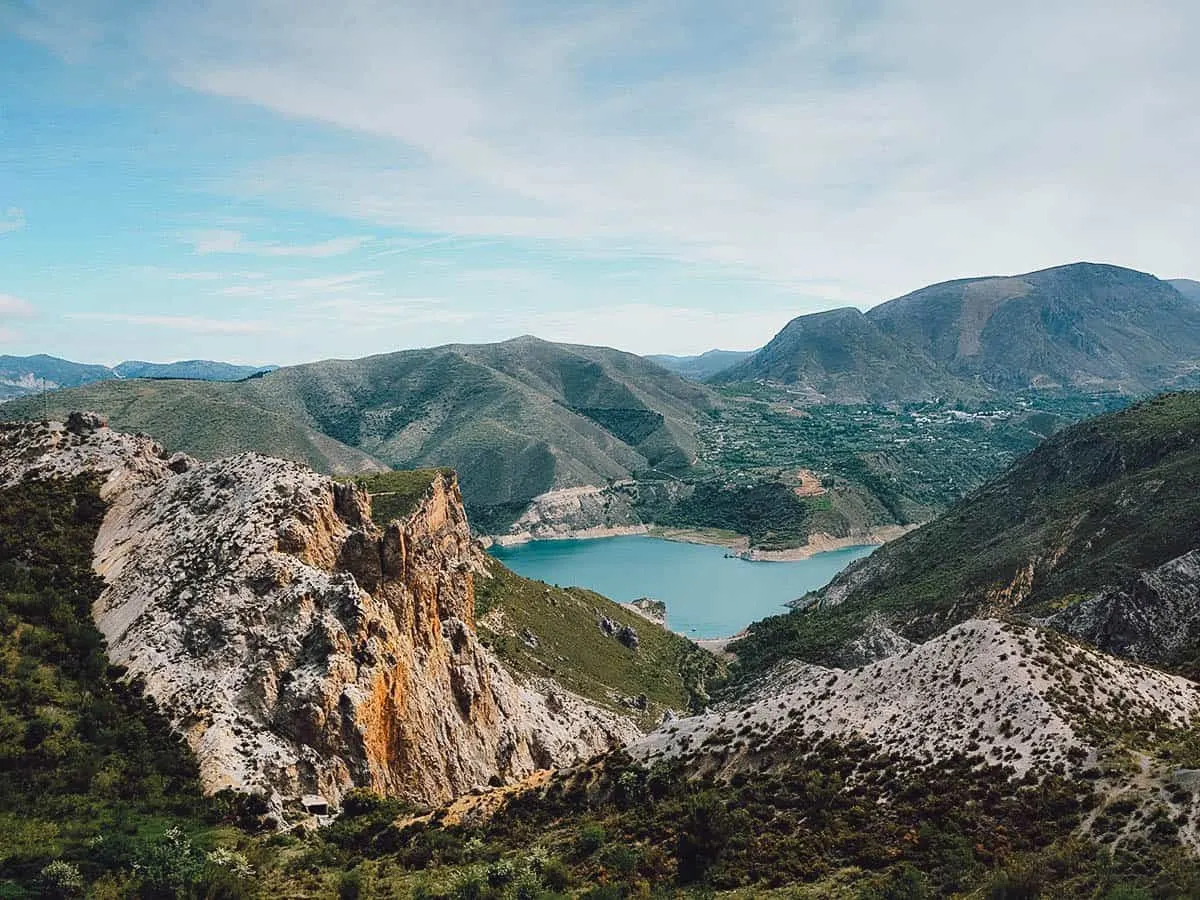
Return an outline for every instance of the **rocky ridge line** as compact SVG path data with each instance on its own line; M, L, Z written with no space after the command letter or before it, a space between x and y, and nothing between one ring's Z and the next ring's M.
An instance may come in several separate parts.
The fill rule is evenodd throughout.
M196 753L206 790L263 791L278 812L303 794L318 793L333 802L355 785L426 802L442 802L480 785L524 777L538 768L567 764L637 736L632 723L545 682L518 683L475 637L473 578L483 570L454 479L439 476L413 515L381 528L371 520L367 495L293 463L251 453L203 464L180 455L169 456L150 438L113 432L94 417L73 416L70 425L22 424L0 430L0 485L35 478L95 473L109 507L94 548L96 568L108 584L92 611L112 659L140 679Z

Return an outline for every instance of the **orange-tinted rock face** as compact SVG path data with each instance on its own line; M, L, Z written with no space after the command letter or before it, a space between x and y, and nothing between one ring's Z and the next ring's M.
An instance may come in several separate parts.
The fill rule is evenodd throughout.
M475 638L473 581L482 566L453 477L438 477L411 516L382 528L372 521L366 494L290 462L249 454L213 462L168 465L157 445L99 428L81 433L21 436L0 445L0 474L61 473L102 468L110 509L95 545L96 567L109 584L93 611L113 659L139 678L195 749L205 787L264 791L279 809L303 793L319 793L334 802L354 785L428 802L446 800L497 777L506 781L607 748L635 734L629 722L588 706L554 685L518 683Z

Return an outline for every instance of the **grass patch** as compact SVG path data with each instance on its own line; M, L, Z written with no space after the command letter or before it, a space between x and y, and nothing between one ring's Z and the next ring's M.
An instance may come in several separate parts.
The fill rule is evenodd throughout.
M475 579L478 630L482 639L511 667L529 675L553 677L570 690L601 704L629 713L622 700L644 696L648 705L641 718L656 724L664 709L685 710L701 707L708 699L708 687L721 673L721 665L712 654L603 596L580 588L561 588L519 576L495 560L489 559L490 578ZM602 616L636 629L640 641L636 651L604 633L597 624Z
M409 470L397 470L353 476L345 479L363 488L370 495L373 520L381 527L393 519L403 519L412 513L438 477L454 477L453 469L443 467Z

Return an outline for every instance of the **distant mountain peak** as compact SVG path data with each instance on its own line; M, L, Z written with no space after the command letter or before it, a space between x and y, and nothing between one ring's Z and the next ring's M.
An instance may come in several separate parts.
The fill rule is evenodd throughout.
M936 396L970 397L996 390L1051 388L1115 391L1132 394L1179 385L1200 363L1200 287L1169 283L1146 273L1105 263L1079 262L1016 275L959 279L931 285L873 307L864 314L848 307L794 318L765 347L750 358L716 376L719 381L770 381L805 388L814 399L839 402L928 400Z

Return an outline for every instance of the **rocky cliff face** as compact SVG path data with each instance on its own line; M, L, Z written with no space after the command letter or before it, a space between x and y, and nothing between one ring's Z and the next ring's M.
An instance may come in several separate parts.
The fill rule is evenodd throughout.
M101 494L110 506L95 545L95 566L108 585L92 611L114 661L140 679L196 751L205 788L263 791L278 809L302 794L317 793L334 802L353 785L428 802L443 801L490 780L507 780L603 750L635 735L633 725L550 684L519 684L476 639L473 618L475 576L481 569L454 478L438 476L413 514L382 526L371 520L368 496L291 462L248 454L204 464L166 453L148 438L117 433L82 419L72 428L26 424L0 432L0 482L92 471L103 479Z
M1175 664L1186 661L1200 646L1200 550L1193 550L1142 574L1125 587L1107 587L1046 620L1052 627L1086 640L1109 652L1139 660L1164 664Z

